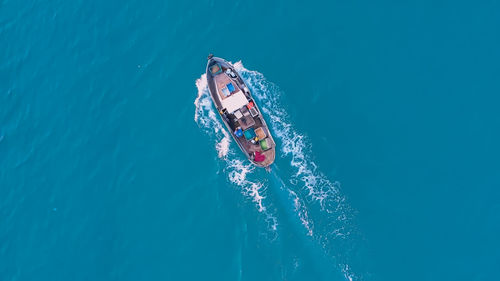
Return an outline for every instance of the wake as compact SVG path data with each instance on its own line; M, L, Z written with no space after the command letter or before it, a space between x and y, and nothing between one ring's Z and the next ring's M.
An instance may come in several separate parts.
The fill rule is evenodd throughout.
M287 113L281 105L281 92L277 86L270 82L259 72L246 69L241 62L236 62L234 67L245 81L266 117L270 119L268 123L273 135L277 141L277 149L281 148L281 159L276 159L272 174L273 191L284 192L289 196L285 199L293 202L294 214L300 221L305 230L305 234L318 242L329 256L334 258L338 266L347 280L361 280L360 276L355 275L349 264L349 253L343 253L341 249L352 248L354 228L352 221L353 212L340 192L340 183L329 180L320 170L311 157L312 153L311 146L306 137L294 128ZM224 171L229 181L241 189L242 194L254 202L259 212L264 213L270 223L272 229L276 231L278 224L275 213L271 212L271 200L267 196L267 189L272 186L264 179L270 176L262 171L256 171L254 166L250 162L243 158L240 151L231 148L232 139L219 120L211 101L207 86L206 73L196 80L198 95L194 103L196 108L194 118L199 127L213 139L215 148L218 156L224 163ZM286 174L276 167L283 166L294 173Z
M207 83L206 74L203 74L200 78L196 80L196 86L198 90L197 97L194 102L195 108L194 120L203 131L213 139L218 158L224 161L224 171L229 181L240 188L243 195L250 199L256 204L258 211L265 214L267 222L272 230L276 232L277 224L277 220L272 213L268 210L268 206L264 203L265 197L266 187L263 182L256 180L249 179L248 175L253 174L255 167L250 162L243 158L235 151L230 149L230 145L232 141L231 137L219 120L209 95Z

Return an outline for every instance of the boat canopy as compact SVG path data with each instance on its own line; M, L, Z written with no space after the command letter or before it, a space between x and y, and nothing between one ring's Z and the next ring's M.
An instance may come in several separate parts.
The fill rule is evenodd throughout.
M237 92L225 98L221 101L223 107L230 113L232 113L237 110L248 104L248 101L246 97L241 91L237 91Z

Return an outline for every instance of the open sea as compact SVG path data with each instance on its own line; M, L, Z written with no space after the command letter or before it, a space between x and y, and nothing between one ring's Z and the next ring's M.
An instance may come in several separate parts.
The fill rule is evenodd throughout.
M416 281L500 281L500 2L495 0L473 1L282 1L190 1L0 0L0 281L166 280L267 281L337 280ZM277 159L270 173L251 165L225 130L209 98L205 70L209 52L232 62L251 89L277 142Z

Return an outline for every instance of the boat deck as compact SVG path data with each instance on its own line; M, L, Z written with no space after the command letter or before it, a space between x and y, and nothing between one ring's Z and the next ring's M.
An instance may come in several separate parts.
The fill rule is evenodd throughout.
M233 131L232 130L233 137L237 138L239 143L241 144L245 152L251 155L257 151L265 156L265 160L262 162L255 162L259 165L267 166L273 162L275 157L275 145L274 140L270 139L272 143L270 149L263 151L259 143L254 144L243 136L242 137L238 137L234 135L234 130L239 127L244 131L250 128L256 129L261 128L265 131L266 136L270 136L269 130L263 122L262 117L260 114L254 117L247 115L236 121L231 117L229 124ZM250 119L253 123L249 126L244 126L239 122L244 118Z
M253 144L249 141L248 141L243 137L238 138L238 139L247 153L252 154L257 151L264 155L265 156L265 160L261 162L255 162L260 165L267 166L272 163L274 162L275 156L275 148L274 150L275 145L273 141L272 148L265 151L263 151L259 144Z
M250 161L257 166L263 167L267 167L274 162L276 145L259 109L253 99L244 82L232 66L217 58L216 61L221 66L215 71L209 70L209 67L213 66L213 62L209 62L207 66L208 84L212 99L215 103L217 109L230 132ZM256 141L248 140L243 136L239 137L234 134L237 129L241 129L244 132L253 128ZM265 158L262 162L253 161L255 152L261 153ZM259 138L267 140L267 150L263 150L259 142ZM249 102L253 102L256 107L252 108L253 105L248 105ZM246 97L246 104L243 100L243 96ZM230 69L229 75L225 72ZM248 132L245 136L249 137ZM230 82L234 88L231 87Z
M226 74L224 73L222 73L214 77L214 81L216 85L217 91L218 94L221 100L223 100L227 98L221 91L227 84L232 83L235 88L235 91L238 91L239 89L238 85Z

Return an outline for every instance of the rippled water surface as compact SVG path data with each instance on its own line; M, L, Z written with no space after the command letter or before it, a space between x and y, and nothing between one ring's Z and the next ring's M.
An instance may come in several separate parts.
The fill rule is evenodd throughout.
M317 1L0 1L0 280L385 280L497 280L500 273L500 219L499 136L500 6L494 1L479 3L422 1L417 3ZM225 130L211 102L204 73L208 53L230 60L248 85L263 112L278 146L277 159L270 173L251 165Z

